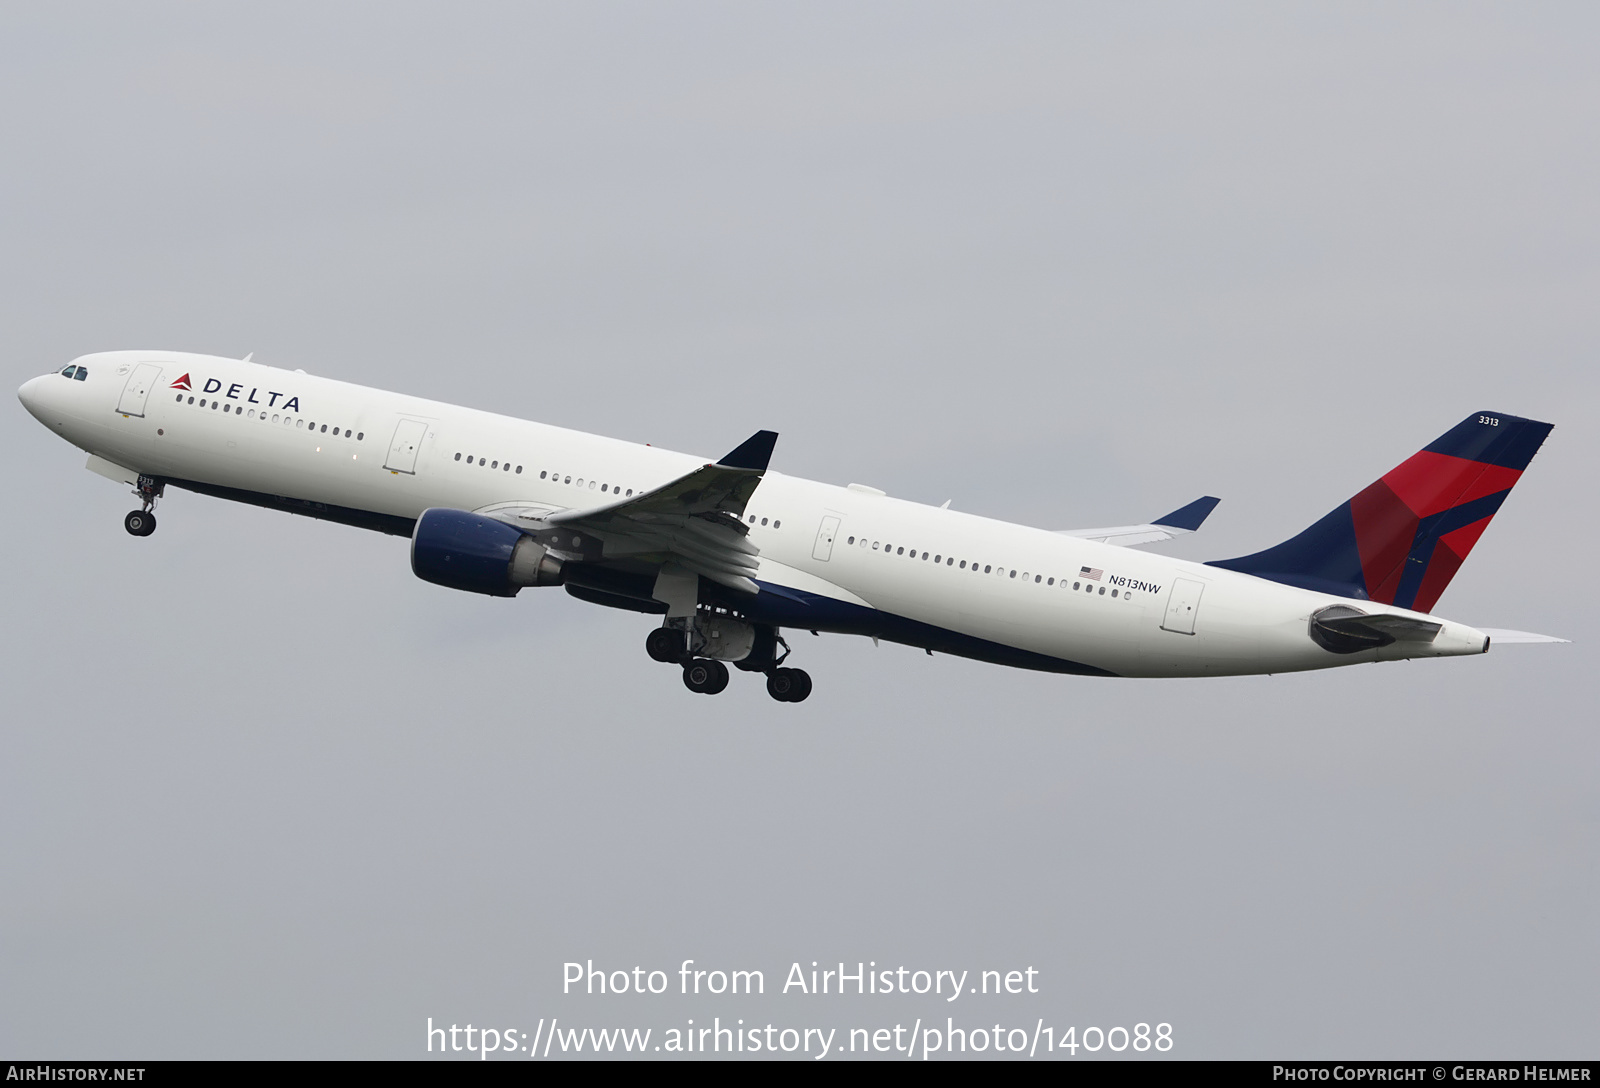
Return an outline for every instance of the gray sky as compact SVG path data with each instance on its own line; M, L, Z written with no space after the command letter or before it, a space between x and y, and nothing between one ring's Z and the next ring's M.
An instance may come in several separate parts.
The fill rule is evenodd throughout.
M848 1029L930 1018L1079 1027L1166 1021L1186 1057L1592 1057L1600 1040L1593 564L1600 163L1600 16L1591 5L804 5L10 5L0 19L0 354L12 387L85 351L149 346L233 355L712 456L773 427L778 470L1051 528L1140 521L1208 492L1225 502L1177 554L1210 559L1258 549L1297 531L1472 411L1492 410L1554 421L1553 437L1439 605L1450 619L1574 637L1573 646L1502 648L1485 657L1223 681L1112 681L1028 674L844 637L794 640L817 691L803 707L778 706L743 673L716 699L694 696L642 650L651 621L535 590L509 603L447 592L411 576L404 542L175 492L152 539L128 538L118 523L133 502L9 401L0 447L19 489L3 522L0 767L0 1054L34 1057L418 1057L435 1023L681 1026L688 1017ZM933 998L809 998L775 993L792 961L967 970L1037 967L1041 993L947 1006ZM588 957L605 966L762 968L770 992L753 1000L560 996L561 963Z

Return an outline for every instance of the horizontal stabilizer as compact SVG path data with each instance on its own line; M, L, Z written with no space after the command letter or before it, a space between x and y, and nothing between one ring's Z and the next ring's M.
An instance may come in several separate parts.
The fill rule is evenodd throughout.
M1120 546L1136 546L1168 540L1196 531L1220 501L1217 497L1205 496L1147 524L1087 529L1059 530L1059 534Z
M1369 614L1347 605L1332 605L1320 609L1311 616L1310 633L1313 640L1334 653L1351 653L1388 646L1397 642L1432 643L1442 628L1443 624L1415 617L1390 614Z
M1504 629L1478 628L1486 635L1490 637L1492 644L1555 643L1570 643L1570 640L1557 637L1529 632Z

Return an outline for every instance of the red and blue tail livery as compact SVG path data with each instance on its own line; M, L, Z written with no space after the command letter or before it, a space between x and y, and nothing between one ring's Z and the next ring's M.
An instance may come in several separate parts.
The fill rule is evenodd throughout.
M1552 424L1487 411L1470 416L1298 535L1262 552L1209 564L1292 585L1429 613L1549 433Z

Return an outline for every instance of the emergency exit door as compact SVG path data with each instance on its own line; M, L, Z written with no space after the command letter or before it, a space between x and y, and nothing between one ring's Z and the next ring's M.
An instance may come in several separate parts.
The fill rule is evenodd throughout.
M1195 625L1198 608L1205 584L1190 579L1178 578L1174 582L1170 591L1164 618L1161 625L1162 629L1170 632L1191 635L1195 634Z
M841 523L841 518L828 516L823 518L813 547L813 558L820 561L828 561L831 556L831 552L838 529Z
M427 432L427 424L419 421L411 420L402 420L397 426L385 464L386 468L394 472L414 474L417 459L421 444Z
M127 382L119 400L116 410L123 415L144 417L146 400L161 372L161 367L153 363L142 363L137 365Z

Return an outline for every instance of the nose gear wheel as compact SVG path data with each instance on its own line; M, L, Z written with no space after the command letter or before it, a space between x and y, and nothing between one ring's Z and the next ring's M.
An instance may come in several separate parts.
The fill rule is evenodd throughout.
M153 512L155 505L164 492L164 482L142 474L137 477L137 484L133 492L142 504L141 510L131 512L125 516L124 525L129 534L139 537L147 537L155 531L156 521Z

